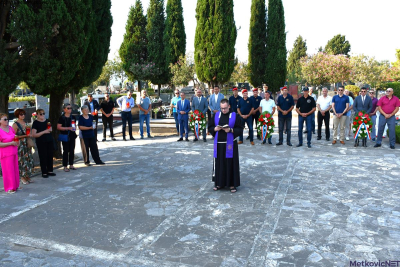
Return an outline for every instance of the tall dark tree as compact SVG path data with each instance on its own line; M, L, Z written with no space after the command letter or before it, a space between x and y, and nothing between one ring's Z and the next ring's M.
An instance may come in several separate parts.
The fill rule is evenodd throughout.
M201 81L209 83L211 85L225 83L229 80L236 64L235 55L235 45L237 34L233 12L233 0L198 0L197 4L196 13L197 24L195 38L195 63L197 75Z
M20 58L28 65L23 79L35 93L43 95L50 95L50 110L49 118L52 123L54 136L58 118L61 113L62 102L68 90L82 87L97 79L96 74L96 65L95 60L99 60L100 64L104 64L104 53L108 53L108 48L103 48L109 43L111 14L106 10L110 8L109 0L100 1L94 0L57 0L33 1L21 1L18 8L14 14L14 23L10 26L10 30L17 39L21 46ZM99 48L88 49L89 44L99 42L101 37L105 45L98 44ZM94 17L99 14L103 15L98 20ZM92 12L94 7L97 13ZM101 13L102 8L107 9ZM93 7L92 2L96 2Z
M0 71L0 113L8 113L8 104L9 94L13 92L22 79L23 73L22 67L26 64L22 64L19 56L20 46L17 39L10 32L8 28L13 21L13 15L18 5L19 1L15 0L0 0Z
M285 21L284 10L282 0L269 0L268 7L267 39L266 81L271 91L275 92L279 91L279 88L285 84L286 76L286 55L287 57L286 42Z
M141 80L149 78L147 66L148 58L146 26L147 23L146 18L143 14L143 8L140 0L136 0L135 6L131 7L126 26L126 30L123 42L120 47L119 52L121 59L123 68L131 81L138 80L138 88L141 92Z
M166 57L167 67L170 64L174 64L178 61L180 56L185 56L186 50L186 36L183 15L183 10L181 0L167 0L166 15L167 15L165 25L164 40Z
M248 45L249 57L248 56L249 79L251 84L256 87L261 86L264 80L266 71L266 59L267 55L266 44L267 34L266 9L265 0L252 0L251 10L250 29L249 41Z
M300 59L303 57L307 56L307 49L306 42L307 41L303 40L302 36L298 36L295 41L294 44L293 50L290 51L289 54L287 65L287 69L289 80L289 82L295 82L301 80L301 70Z
M146 28L148 44L147 46L148 52L148 61L155 63L155 67L157 71L150 77L150 81L154 84L158 84L158 92L160 95L161 84L168 83L169 77L169 73L168 66L166 62L165 45L163 38L165 27L164 0L150 0L150 4L147 13L147 24Z
M335 55L342 54L348 56L351 49L351 45L350 45L349 41L346 40L345 35L341 35L339 34L335 36L330 40L329 40L326 46L325 47L325 51L326 53Z

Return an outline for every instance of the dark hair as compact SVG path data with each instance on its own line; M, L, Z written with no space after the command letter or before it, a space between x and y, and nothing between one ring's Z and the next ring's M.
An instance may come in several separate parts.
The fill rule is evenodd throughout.
M345 88L345 87L341 85L342 86L338 86L338 88L346 89Z
M72 106L68 103L65 103L64 105L63 103L63 109L67 108L65 107Z
M361 90L367 90L367 88L365 87L361 87L360 91Z
M17 118L21 115L26 114L26 111L22 109L17 109L14 111L14 115L16 119Z
M222 99L220 102L220 104L225 104L225 103L229 105L229 103L228 99Z
M92 97L94 95L92 93L88 93L87 96L90 97L88 96Z
M217 85L214 85L214 89L215 87L219 88L219 85L215 84Z

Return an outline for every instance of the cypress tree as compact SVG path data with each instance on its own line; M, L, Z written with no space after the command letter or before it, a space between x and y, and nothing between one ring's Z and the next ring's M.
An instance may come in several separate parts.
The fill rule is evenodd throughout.
M267 36L266 21L266 9L265 0L252 0L251 11L250 27L250 31L248 47L249 54L248 61L248 67L250 71L249 79L251 84L256 87L261 86L264 80L266 68L266 40Z
M167 15L165 25L164 39L166 58L167 66L174 64L178 61L180 56L184 56L186 52L186 36L184 24L183 14L183 10L181 0L167 0L166 15Z
M126 27L126 31L124 35L124 40L120 47L119 52L120 58L121 56L122 66L128 77L131 81L138 80L138 90L141 91L141 84L140 80L147 78L145 74L142 70L146 66L148 54L147 47L146 24L146 18L143 14L143 9L142 4L140 0L136 0L135 6L131 6Z
M279 88L285 84L286 76L286 57L287 53L286 48L286 38L285 25L284 10L283 5L281 0L269 0L268 7L267 39L267 49L266 72L266 76L265 81L268 85L271 91L275 92L279 91Z
M326 53L336 55L341 54L345 55L349 57L349 53L351 49L351 45L350 45L349 41L346 40L345 35L341 35L339 34L335 36L330 40L329 40L326 46L325 47L325 51Z
M289 78L289 82L295 82L300 80L301 78L301 70L300 59L303 57L307 56L307 49L306 42L307 41L303 40L302 36L298 36L295 41L294 44L293 50L289 52L289 55L287 65L287 70Z
M235 45L237 34L233 13L233 0L198 0L197 4L196 13L197 24L195 38L195 63L197 75L201 81L211 84L218 84L227 82L230 78L235 66Z
M168 72L168 66L166 63L165 45L163 39L165 27L164 0L150 0L150 4L147 13L147 24L146 28L148 44L147 46L148 52L148 61L154 63L157 71L149 78L153 84L158 84L158 92L160 95L161 84L169 83L168 82L169 77Z

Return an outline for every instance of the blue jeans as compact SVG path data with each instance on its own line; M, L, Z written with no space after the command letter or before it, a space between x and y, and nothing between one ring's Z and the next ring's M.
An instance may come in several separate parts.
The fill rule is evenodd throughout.
M250 142L253 142L253 118L254 117L250 116L246 119L241 118L243 127L244 127L247 122L247 125L249 129ZM240 137L239 135L239 141L243 141L243 133Z
M285 124L286 124L287 138L287 144L289 144L291 139L291 127L292 117L278 117L279 135L279 143L283 143L283 133Z
M146 125L147 135L150 136L150 114L148 113L147 115L143 114L141 114L139 115L140 127L139 126L140 130L140 134L142 138L143 136L143 124L146 119Z
M128 112L121 112L122 126L123 139L124 137L125 139L126 131L126 123L128 120L129 134L131 138L132 136L132 115L130 111Z
M185 134L185 137L187 140L188 136L188 118L181 118L179 122L180 124L180 137L183 138L183 134Z
M389 136L390 146L395 146L396 137L395 134L395 118L396 116L394 115L388 119L387 119L382 115L380 115L379 119L379 123L378 134L376 144L381 144L382 142L382 138L385 127L386 122L387 123L389 132Z
M312 132L312 118L313 114L310 115L306 117L305 118L299 115L298 120L299 129L298 132L299 144L303 144L303 127L304 121L306 122L307 136L307 145L309 145L311 144Z
M372 119L373 125L371 131L371 138L376 138L376 115L372 115L371 117L370 115L371 121Z
M173 112L173 115L175 122L177 132L179 133L179 128L178 113L177 112Z

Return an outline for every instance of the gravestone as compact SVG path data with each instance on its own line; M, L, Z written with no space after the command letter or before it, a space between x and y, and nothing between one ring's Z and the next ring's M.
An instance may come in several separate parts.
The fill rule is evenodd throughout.
M49 113L49 98L38 95L35 96L36 108L39 109L43 109L45 111L45 115L46 119L48 119Z

